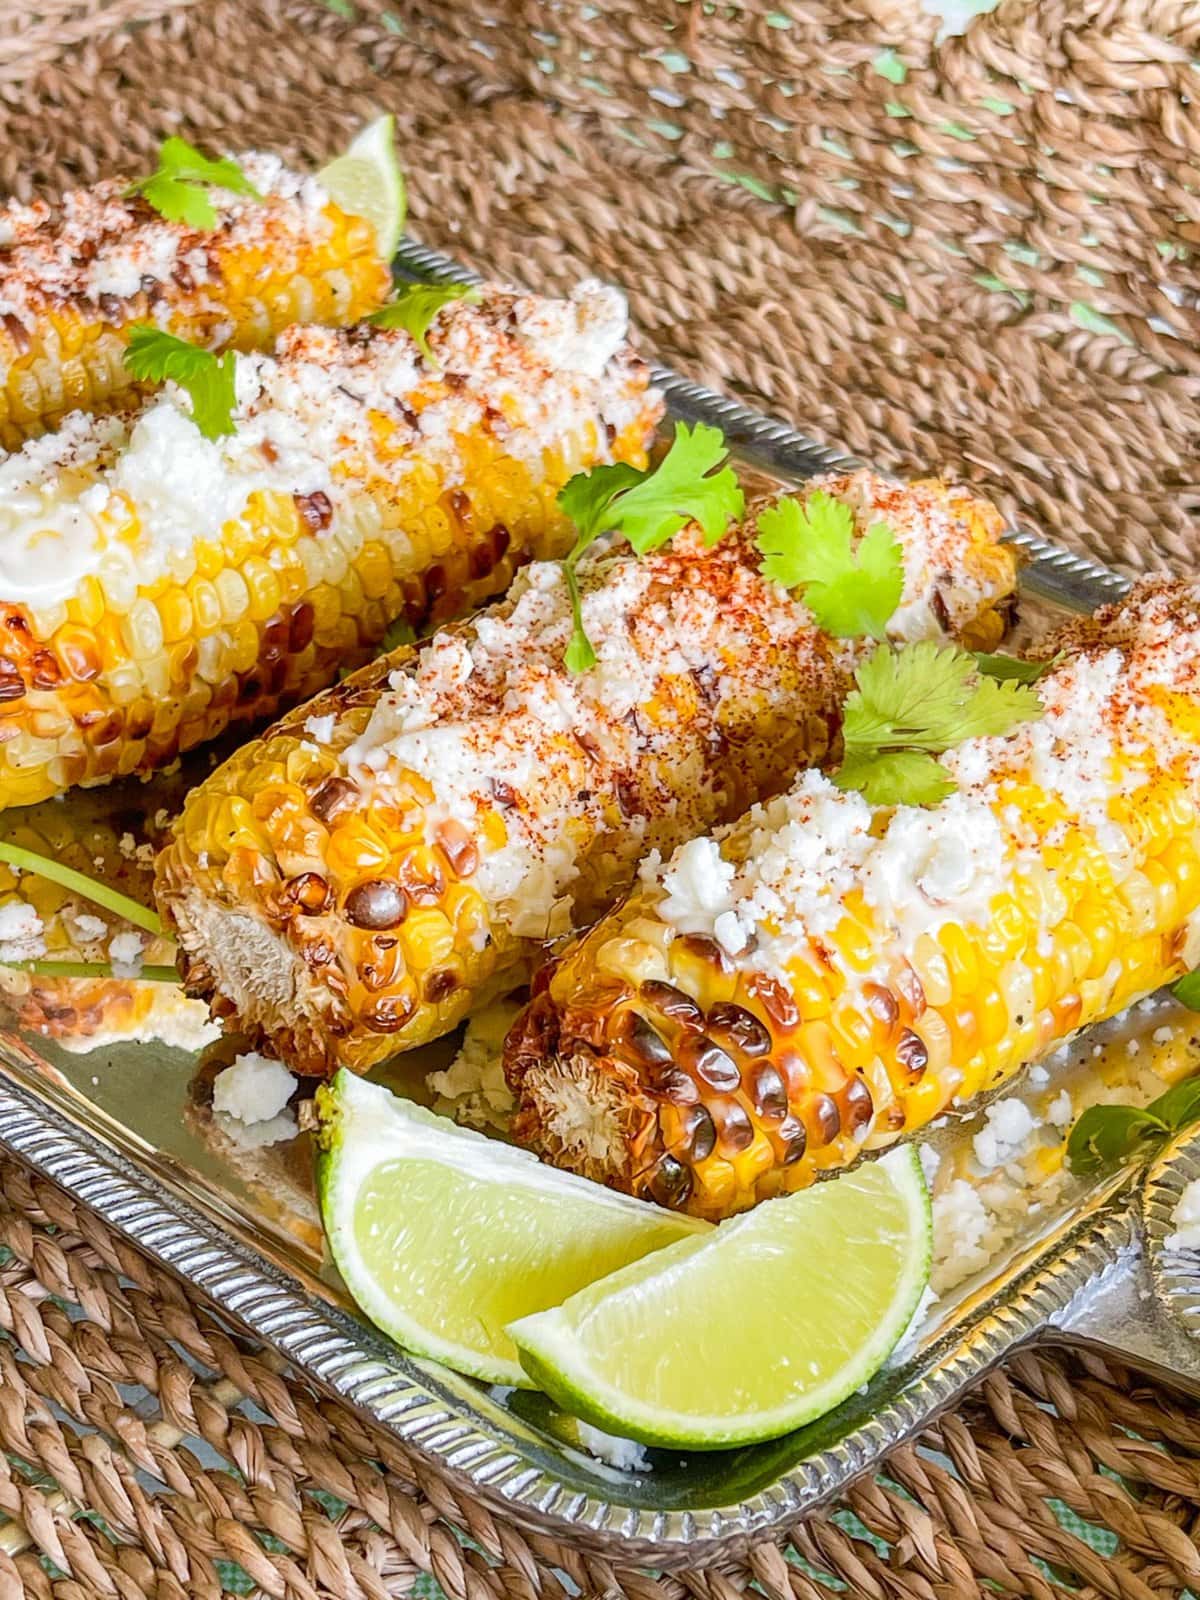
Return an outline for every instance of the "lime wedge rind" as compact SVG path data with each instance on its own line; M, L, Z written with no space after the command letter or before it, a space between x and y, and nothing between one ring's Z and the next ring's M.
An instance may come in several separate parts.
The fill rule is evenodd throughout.
M390 1154L385 1128L377 1122L365 1132L363 1143L346 1124L351 1119L358 1120L358 1107L341 1108L328 1133L329 1147L317 1153L316 1184L329 1252L356 1304L374 1326L411 1354L437 1361L484 1382L524 1388L535 1386L516 1362L488 1360L477 1351L460 1343L436 1339L378 1288L377 1279L364 1264L355 1234L353 1210L357 1175L374 1164L374 1158L387 1159Z
M805 1194L770 1202L721 1226L714 1235L683 1240L612 1274L556 1307L509 1326L528 1376L563 1409L602 1429L652 1446L719 1450L788 1434L834 1409L879 1371L910 1325L929 1277L932 1226L929 1196L915 1151L906 1149L870 1165L886 1173L894 1189L896 1216L903 1221L904 1259L884 1303L873 1309L874 1324L846 1361L820 1383L799 1388L789 1403L763 1408L743 1407L736 1412L666 1411L636 1392L636 1384L617 1385L588 1354L587 1337L598 1306L611 1297L641 1293L658 1312L680 1290L709 1252L723 1250L735 1271L740 1240L769 1226L773 1206L804 1206ZM852 1172L832 1181L832 1189L854 1188L858 1176ZM689 1361L688 1352L663 1347L659 1359ZM692 1360L697 1395L704 1393L706 1375ZM738 1328L728 1329L729 1348L737 1347ZM648 1326L645 1341L630 1341L638 1348L652 1336ZM691 1309L702 1316L702 1298ZM787 1281L779 1282L779 1293L787 1293ZM779 1347L780 1360L789 1352Z
M317 1192L331 1255L355 1303L378 1328L406 1349L488 1383L527 1388L533 1386L505 1332L507 1322L565 1298L589 1280L666 1243L708 1227L542 1165L534 1156L459 1126L344 1071L317 1095L322 1121L317 1164Z
M327 194L347 213L363 217L375 228L381 258L390 264L399 245L405 225L407 204L405 179L397 157L394 116L387 114L368 124L356 137L348 149L319 172L318 179Z

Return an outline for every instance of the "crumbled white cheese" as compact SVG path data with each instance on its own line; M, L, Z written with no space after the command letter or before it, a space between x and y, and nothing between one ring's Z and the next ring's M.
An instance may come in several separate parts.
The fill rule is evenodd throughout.
M136 978L140 973L143 959L144 939L140 933L130 930L117 933L109 942L109 956L115 975L125 978Z
M948 1263L955 1282L985 1266L991 1257L994 1246L992 1221L976 1188L964 1178L955 1178L932 1202L935 1255L931 1284L938 1292L944 1274L937 1269Z
M642 1445L634 1441L613 1435L584 1422L575 1420L575 1431L580 1444L592 1456L619 1470L644 1472L651 1470L651 1464Z
M468 1021L462 1043L449 1068L427 1075L427 1086L437 1097L434 1110L458 1122L485 1130L506 1131L515 1104L503 1072L502 1053L505 1037L521 1009L519 1002L506 999L481 1007Z
M303 725L305 731L312 735L319 745L328 744L332 738L336 720L334 713L329 713L322 716L311 715L307 717Z
M989 1105L985 1112L985 1124L973 1138L974 1157L985 1171L1002 1166L1023 1152L1029 1139L1039 1125L1025 1103L1020 1098L1010 1097Z
M40 917L31 905L19 900L11 900L0 907L0 962L9 963L43 958L46 952L43 938L44 926Z
M1185 1186L1172 1213L1172 1221L1176 1226L1176 1231L1167 1237L1164 1244L1170 1249L1200 1250L1200 1179L1192 1181Z
M96 572L118 611L131 608L139 587L167 573L186 582L197 546L243 515L253 495L277 494L309 502L315 533L329 539L334 518L365 521L364 499L381 480L393 489L421 462L434 467L447 487L463 482L467 469L462 442L483 432L496 434L504 453L524 463L536 481L544 475L548 450L589 428L598 437L598 453L647 410L645 369L624 345L624 302L607 299L600 344L581 301L523 296L491 287L478 306L461 300L443 310L429 336L439 366L435 375L406 330L373 328L365 338L332 328L297 325L282 332L274 354L244 354L237 360L234 432L215 441L204 438L192 419L191 400L171 383L131 418L72 416L47 442L35 441L0 464L0 590L7 599L47 607L69 599L84 573ZM552 382L543 358L519 331L524 316L552 340L556 329L582 365L556 367ZM105 270L120 274L125 258L118 255ZM136 546L127 542L131 519L139 532ZM457 381L447 390L442 373Z
M84 945L96 943L107 938L109 931L108 924L102 919L90 913L82 912L68 906L63 909L63 919L70 933L77 942Z
M1065 1129L1071 1122L1073 1118L1073 1103L1072 1098L1068 1090L1064 1088L1050 1103L1046 1112L1047 1120L1055 1127L1059 1129Z
M927 1187L932 1185L939 1169L941 1159L938 1152L929 1143L921 1143L918 1148L918 1155Z
M213 1109L246 1124L267 1122L277 1117L283 1110L295 1089L297 1080L280 1062L252 1051L237 1056L232 1064L217 1075L213 1083Z

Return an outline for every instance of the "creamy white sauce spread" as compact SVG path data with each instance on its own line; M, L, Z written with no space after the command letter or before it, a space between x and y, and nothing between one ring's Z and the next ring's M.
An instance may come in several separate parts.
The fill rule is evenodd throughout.
M188 396L171 384L139 411L120 418L72 414L58 430L0 461L0 599L46 610L73 596L85 574L110 575L115 597L129 604L131 591L168 573L185 582L195 547L241 516L253 494L325 495L336 512L380 486L386 492L422 461L437 470L448 488L465 480L464 441L483 429L497 437L504 453L526 463L538 478L547 448L594 423L598 459L606 459L608 433L619 434L646 408L644 369L624 344L625 305L618 292L582 285L577 299L548 300L492 289L478 307L460 301L441 312L429 336L437 364L431 367L404 330L292 327L280 336L276 354L239 356L234 434L210 442L194 426ZM550 366L546 347L560 348L567 366Z

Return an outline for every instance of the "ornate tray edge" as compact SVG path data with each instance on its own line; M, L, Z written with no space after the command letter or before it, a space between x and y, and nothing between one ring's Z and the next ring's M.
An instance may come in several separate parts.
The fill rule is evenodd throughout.
M1129 1206L1116 1195L1065 1235L1037 1265L1019 1272L983 1307L966 1333L942 1341L921 1358L921 1369L901 1395L836 1444L809 1458L746 1501L700 1511L651 1510L589 1495L557 1478L487 1430L486 1420L419 1381L415 1369L351 1318L324 1303L108 1146L101 1146L29 1088L0 1079L0 1142L293 1363L297 1371L393 1432L458 1489L478 1497L527 1528L570 1538L583 1548L623 1562L669 1568L728 1556L798 1520L923 1427L1004 1356L1066 1318L1072 1302L1100 1273L1116 1267L1131 1245ZM652 371L678 416L718 424L742 452L782 477L801 477L858 464L855 460L663 367ZM1009 536L1027 555L1022 581L1034 593L1077 611L1120 596L1128 583L1108 568L1019 529ZM435 251L406 240L396 260L400 271L443 279L474 277Z

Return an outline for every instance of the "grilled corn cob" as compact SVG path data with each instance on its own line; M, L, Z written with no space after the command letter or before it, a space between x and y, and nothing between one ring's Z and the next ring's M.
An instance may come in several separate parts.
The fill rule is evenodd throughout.
M352 323L380 304L390 290L390 267L380 258L371 224L342 210L323 192L317 179L290 172L274 155L240 157L241 167L263 200L215 191L216 227L201 232L166 220L117 180L69 193L58 203L10 204L0 212L0 445L9 450L74 408L100 408L133 383L122 359L130 323L148 320L194 342L244 350L266 348L281 329L294 322Z
M556 552L568 532L554 495L577 469L614 457L640 465L662 406L641 362L622 342L625 309L617 292L583 285L571 300L551 301L491 289L479 306L458 302L443 312L430 336L434 357L422 357L408 332L363 325L341 332L303 326L285 331L276 354L240 358L234 435L210 443L192 422L187 401L173 386L130 417L71 415L61 428L0 463L0 806L31 803L69 787L159 766L235 721L265 717L367 658L397 617L417 623L467 608L507 586L519 560Z
M145 933L120 916L35 873L0 865L0 1017L22 1030L42 1036L71 1051L87 1051L120 1039L158 1039L186 1049L199 1049L217 1034L202 1003L187 998L179 984L139 979L143 967L170 967L175 951L169 940ZM138 784L136 793L74 794L66 804L51 803L0 819L0 840L55 860L148 906L152 899L153 857L186 790L182 776L159 780L151 795ZM109 968L93 975L69 976L53 971L29 971L16 964L29 961Z
M1158 584L1066 631L1053 646L1069 653L1038 685L1045 716L1008 735L970 740L940 758L959 790L934 809L873 807L813 772L724 831L689 843L668 863L648 862L635 892L563 956L506 1040L506 1074L518 1101L514 1132L550 1160L619 1188L712 1218L809 1183L926 1126L950 1105L991 1089L1085 1024L1108 1016L1196 964L1200 948L1200 588Z
M707 552L694 527L648 559L607 553L580 565L584 622L599 662L576 678L562 664L572 624L566 584L558 564L529 567L504 603L419 647L377 663L241 751L191 796L158 869L159 907L177 931L186 983L298 1070L317 1075L342 1064L358 1070L450 1030L473 1004L525 976L540 943L601 910L626 886L646 849L671 847L784 785L801 763L823 757L836 730L839 704L862 644L823 636L799 597L762 578L752 522ZM860 532L885 515L903 547L907 581L894 628L937 636L946 627L985 646L998 640L1015 573L994 509L937 483L900 487L864 473L824 484L854 507Z

